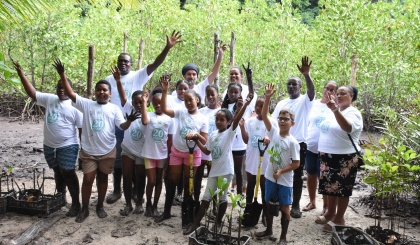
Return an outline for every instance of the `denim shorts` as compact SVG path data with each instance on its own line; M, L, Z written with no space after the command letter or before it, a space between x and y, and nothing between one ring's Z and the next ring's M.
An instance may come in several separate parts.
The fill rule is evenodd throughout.
M320 175L320 169L319 154L316 154L308 150L306 154L306 157L305 161L306 165L306 170L308 174L317 174L318 178Z
M275 189L276 183L266 179L265 186L265 200L267 204L271 199L275 200L279 199L280 205L288 205L292 204L292 191L293 187L288 187L278 184L277 185L277 193L276 192L275 194ZM277 197L276 198L276 193L277 195Z

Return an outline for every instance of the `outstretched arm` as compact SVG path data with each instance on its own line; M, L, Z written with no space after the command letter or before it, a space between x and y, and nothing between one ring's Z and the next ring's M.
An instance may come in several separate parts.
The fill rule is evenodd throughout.
M198 140L196 140L197 144L197 145L203 153L207 155L211 154L211 151L208 150L205 145L204 145Z
M247 98L244 105L243 106L239 105L238 107L241 107L239 111L235 116L232 123L233 130L235 130L238 125L240 120L241 120L248 105L249 105L253 98L253 93L248 93ZM237 103L238 106L239 102L239 100Z
M312 61L311 60L308 64L308 57L306 56L305 55L302 59L302 64L301 68L297 63L297 66L300 72L304 75L307 88L307 92L308 96L311 101L314 99L315 95L315 89L313 81L311 77L310 76L310 67L312 63Z
M163 62L165 59L170 49L176 45L178 43L183 41L179 39L182 37L182 36L179 31L177 32L174 30L170 38L168 35L166 35L167 43L164 49L157 57L154 62L148 65L147 68L147 74L149 75L153 73Z
M268 113L271 96L275 93L274 86L274 84L269 84L265 86L265 99L262 111L262 118L266 127L267 131L271 131L271 128L272 126L268 116Z
M147 91L144 91L141 98L142 100L142 123L143 125L147 125L149 122L150 121L148 117L147 110L147 104L149 97L149 95Z
M124 89L121 80L121 74L118 67L116 66L113 68L111 67L110 71L112 74L115 80L117 85L117 89L120 97L121 102L121 106L124 107L124 106L127 101L128 100Z
M249 144L248 143L249 138L247 133L245 129L245 121L242 117L239 122L239 126L241 130L241 132L242 138L245 144Z
M61 61L62 60L56 59L55 58L53 66L56 68L57 72L60 76L61 81L63 85L64 90L68 97L75 103L76 103L76 93L74 93L71 87L67 81L67 79L65 75L65 68Z
M14 67L16 70L24 88L29 97L34 101L36 101L36 91L35 89L29 81L24 74L22 69L19 63L17 62L13 62Z
M219 47L219 54L217 59L212 69L212 70L208 76L207 79L210 85L211 84L212 84L214 80L217 76L219 72L220 68L223 58L224 54L227 49L227 45L221 43Z
M171 109L167 107L167 101L169 85L169 81L168 77L163 75L160 79L160 84L162 88L161 105L161 109L163 113L171 117L172 118L174 118L174 110Z

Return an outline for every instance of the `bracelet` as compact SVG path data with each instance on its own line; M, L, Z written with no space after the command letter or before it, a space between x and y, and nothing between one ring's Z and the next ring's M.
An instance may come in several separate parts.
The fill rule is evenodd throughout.
M333 113L338 111L339 109L339 107L334 108L336 109L331 109L331 110Z

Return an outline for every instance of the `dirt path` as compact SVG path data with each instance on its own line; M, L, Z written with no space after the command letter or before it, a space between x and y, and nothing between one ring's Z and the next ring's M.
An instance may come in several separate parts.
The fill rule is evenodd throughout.
M96 188L94 185L91 202L90 216L81 224L76 223L73 218L64 217L69 205L53 215L60 218L56 223L31 244L80 244L84 243L101 244L188 244L188 238L182 235L181 227L180 206L175 206L171 212L178 216L159 224L155 224L151 218L131 214L127 217L119 216L119 210L123 208L124 202L123 198L113 205L104 204L109 216L101 220L96 216L94 206L97 196ZM42 122L38 124L15 122L10 122L8 118L0 117L0 165L3 171L9 166L13 166L17 182L21 185L24 181L27 187L32 187L32 172L31 168L35 163L40 168L46 168L46 176L53 176L52 171L48 169L42 153L35 150L42 149L42 138L43 126ZM302 218L291 220L288 236L289 244L330 244L331 234L323 231L322 225L314 224L315 217L321 212L322 203L319 197L317 200L318 208L309 212L304 212ZM29 216L12 213L0 216L0 244L6 244L12 239L40 220L37 216ZM347 225L365 228L374 224L374 220L364 216L367 212L365 207L359 205L359 198L367 193L368 186L362 183L355 187L355 191L345 216ZM407 225L405 232L411 237L416 237L420 240L419 226ZM275 237L279 238L280 226L280 219L275 217L274 226ZM308 194L304 187L301 206L308 204ZM274 244L269 240L261 240L252 239L252 244ZM52 194L54 190L54 183L49 179L46 192ZM260 223L256 229L249 229L242 232L250 236L255 230L260 230L264 227ZM164 193L164 188L158 210L163 211ZM110 175L109 180L109 191L112 187L112 179ZM82 181L82 173L78 171L79 180ZM3 181L2 186L4 191L5 185ZM71 200L69 194L66 200ZM207 183L205 178L203 186ZM236 209L233 214L237 216ZM403 232L402 228L399 232Z

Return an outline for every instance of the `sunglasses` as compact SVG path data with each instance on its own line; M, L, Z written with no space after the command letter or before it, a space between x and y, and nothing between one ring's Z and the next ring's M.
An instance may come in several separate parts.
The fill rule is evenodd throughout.
M285 122L292 121L292 119L290 118L282 117L278 117L278 121L281 121L279 122L284 121Z
M331 92L334 92L336 90L331 88L325 87L324 87L324 90Z

